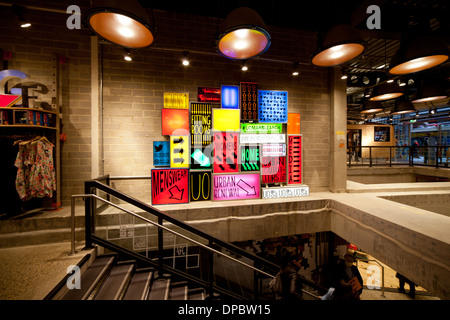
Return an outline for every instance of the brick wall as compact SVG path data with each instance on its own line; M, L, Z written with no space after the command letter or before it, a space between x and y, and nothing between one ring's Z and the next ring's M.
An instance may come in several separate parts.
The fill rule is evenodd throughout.
M192 101L196 101L197 86L219 86L223 84L238 84L242 81L258 81L260 89L289 91L289 112L299 112L301 116L301 132L304 136L304 182L310 186L312 191L327 190L329 182L329 153L330 148L329 127L330 119L328 69L315 68L309 64L309 58L315 46L315 33L271 27L272 45L264 55L249 62L249 72L241 72L239 63L217 55L213 46L218 19L155 11L157 32L156 43L151 47L132 52L135 61L129 63L122 60L122 49L102 43L99 48L103 70L103 138L104 172L113 176L136 175L149 175L153 165L152 153L153 141L168 139L161 135L161 112L164 92L188 92ZM8 67L29 73L34 79L49 73L47 60L54 52L67 57L67 63L62 66L62 84L63 106L62 131L67 134L67 141L62 146L62 202L67 206L71 194L83 192L83 181L91 176L91 156L90 37L86 31L69 30L64 26L67 15L46 13L39 13L41 19L33 26L33 30L19 30L6 21L12 18L3 12L1 16L1 32L0 47L14 54ZM150 201L150 181L115 181L115 185L120 189L144 201ZM190 51L191 65L186 68L182 66L180 49ZM300 76L294 78L291 74L292 61L300 61Z

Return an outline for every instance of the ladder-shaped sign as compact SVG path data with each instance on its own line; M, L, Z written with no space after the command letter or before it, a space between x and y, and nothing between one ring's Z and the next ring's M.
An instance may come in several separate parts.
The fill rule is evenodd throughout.
M302 135L288 135L288 184L302 184Z

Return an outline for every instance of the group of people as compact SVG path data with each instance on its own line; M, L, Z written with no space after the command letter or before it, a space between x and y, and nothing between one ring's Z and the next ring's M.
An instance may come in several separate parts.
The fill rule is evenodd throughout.
M326 294L322 296L321 300L359 300L363 289L363 280L357 266L353 264L355 261L353 256L349 254L345 254L343 259L338 265L334 274L333 285ZM277 293L282 300L291 301L296 301L303 300L302 285L302 278L299 272L299 267L302 259L297 260L287 254L281 261L279 274L280 286ZM396 277L399 279L400 286L399 291L405 293L404 286L407 282L410 287L409 295L414 299L415 291L415 284L401 275L397 273Z

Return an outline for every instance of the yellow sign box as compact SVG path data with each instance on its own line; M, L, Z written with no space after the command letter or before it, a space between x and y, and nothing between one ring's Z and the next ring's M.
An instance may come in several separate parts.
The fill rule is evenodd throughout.
M165 91L164 96L164 108L177 109L189 109L189 94L187 93L166 93Z
M213 108L213 130L216 131L226 132L227 131L240 131L240 109L225 109Z
M189 168L189 159L190 151L189 136L170 136L170 166L176 168Z

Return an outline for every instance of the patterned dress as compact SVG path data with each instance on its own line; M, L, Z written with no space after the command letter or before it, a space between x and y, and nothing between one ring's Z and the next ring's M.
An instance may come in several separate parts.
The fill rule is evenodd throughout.
M44 140L39 140L23 144L19 144L19 151L15 163L15 165L18 169L16 180L16 189L19 195L22 200L27 200L34 198L52 197L53 193L56 189L56 178L55 169L53 163L53 146L48 142Z

